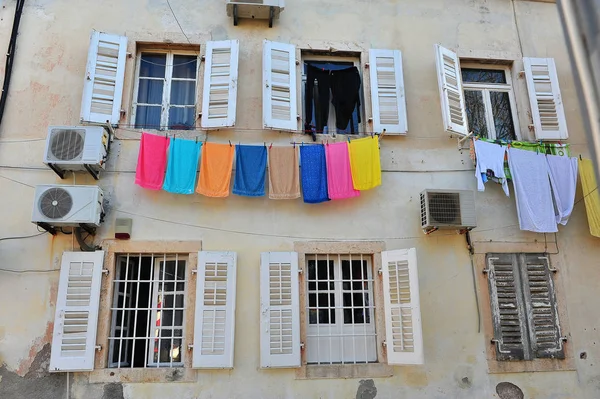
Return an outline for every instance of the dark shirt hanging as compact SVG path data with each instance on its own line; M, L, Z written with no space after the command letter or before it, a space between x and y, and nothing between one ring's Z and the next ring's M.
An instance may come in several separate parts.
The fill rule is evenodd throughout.
M359 110L360 106L360 92L361 80L359 72L355 66L347 69L331 71L330 84L331 84L332 102L334 106L336 114L336 129L345 130L350 122L351 133L354 134L354 123L351 123L354 110L357 109L358 122L361 123Z
M315 127L317 133L323 133L324 127L327 126L329 115L330 85L330 71L325 69L318 68L311 65L307 65L307 78L305 94L305 131L309 132L312 131L311 127L311 123L313 115L313 102L315 111Z

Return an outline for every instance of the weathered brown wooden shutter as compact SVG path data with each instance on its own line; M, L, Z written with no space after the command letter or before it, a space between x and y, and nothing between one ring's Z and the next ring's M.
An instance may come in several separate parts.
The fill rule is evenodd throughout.
M524 360L530 358L527 331L527 325L520 278L517 255L511 254L490 253L486 257L494 332L494 338L496 345L497 360Z
M565 359L563 341L561 337L556 298L548 257L544 254L521 254L521 271L526 310L529 328L529 338L534 358L552 358Z

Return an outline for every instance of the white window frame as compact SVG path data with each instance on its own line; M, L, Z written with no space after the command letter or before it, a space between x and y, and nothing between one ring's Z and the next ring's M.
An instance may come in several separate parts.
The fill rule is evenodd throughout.
M504 71L507 83L503 84L485 83L462 82L463 89L463 93L468 90L471 91L478 91L482 92L483 99L485 106L486 121L488 129L488 139L496 140L496 133L490 96L490 91L503 92L508 93L515 133L516 140L521 140L521 135L519 125L514 89L511 72L511 67L507 65L498 65L479 63L465 63L461 62L460 66L461 74L463 69L477 69L500 70ZM466 95L465 97L465 111L468 107L466 101Z
M308 364L355 364L378 363L376 320L375 315L376 307L374 283L373 262L371 254L306 254L304 267L307 272L305 285L306 337L308 350L306 354ZM367 291L369 295L369 308L370 314L368 323L358 324L344 324L344 315L343 294L349 292L343 289L342 270L342 264L343 260L358 260L367 262L367 280L362 280L367 282L368 286ZM316 292L319 296L318 278L316 284L317 291L309 291L309 284L314 281L308 279L308 263L312 260L319 260L334 261L334 272L333 281L334 285L335 315L336 324L310 324L310 305L309 294ZM343 341L350 337L352 341L352 359L347 361L344 356L346 348ZM316 347L319 358L310 360L310 349ZM327 349L321 350L322 340L326 341ZM338 348L338 358L333 355L333 347ZM364 352L357 354L357 348L363 345ZM351 287L350 294L366 292L364 291L355 291ZM327 285L332 281L328 274ZM368 344L368 337L372 337L372 342ZM331 293L328 288L327 294ZM329 267L326 272L329 274ZM315 264L315 274L317 272ZM339 348L344 348L341 352Z
M187 343L186 345L186 312L189 310L185 305L188 294L188 285L190 282L186 279L182 281L184 284L184 291L172 291L174 298L174 305L176 300L175 295L184 294L183 321L181 328L176 328L182 330L181 345L180 352L181 356L179 362L154 362L153 357L156 339L150 337L162 328L156 326L158 311L158 302L157 298L158 292L158 285L164 281L164 274L166 269L163 269L163 279L157 279L161 264L170 261L185 261L185 268L190 268L190 262L189 257L185 254L163 254L163 258L157 257L155 253L117 253L115 260L118 261L120 257L126 256L128 260L130 256L140 258L146 256L152 256L152 266L151 278L152 282L151 293L151 313L149 322L151 327L147 329L148 335L142 339L148 340L148 351L146 355L146 361L143 367L132 367L129 363L113 362L112 358L115 339L109 339L108 367L112 369L123 369L132 368L136 369L153 368L171 368L184 367ZM111 310L111 323L109 331L109 337L116 337L116 310ZM113 293L113 298L109 308L113 309L120 293L115 289ZM125 282L125 291L127 288L127 284L134 280L130 280L126 272ZM120 267L117 263L115 266L115 276L118 276L118 268ZM115 280L120 281L120 278L116 278L111 281L111 284L115 285ZM174 325L169 327L172 330L176 329ZM137 319L134 323L134 331L136 327ZM175 313L173 313L173 321L175 318ZM175 288L178 282L174 282ZM129 340L124 340L129 344ZM184 274L187 275L187 269Z
M357 136L364 135L366 131L365 124L365 97L364 93L365 83L365 79L361 71L361 54L356 53L356 56L345 56L323 55L308 53L302 48L300 63L301 84L300 91L300 103L302 119L301 122L301 129L303 131L306 119L305 98L305 89L307 78L304 67L304 63L313 61L318 62L352 62L359 72L361 79L361 86L359 92L361 104L360 103L359 112L361 116L361 121L358 125L358 132L354 134L349 133L342 136ZM328 135L334 137L337 135L337 129L335 126L336 119L334 106L330 103L328 123Z
M168 125L169 111L171 107L182 108L191 108L191 106L175 105L170 105L171 84L172 80L181 81L195 81L195 88L194 121L198 120L199 76L199 71L201 60L198 51L186 50L166 50L158 48L147 47L139 50L136 57L136 66L134 84L134 89L132 101L131 125L135 126L136 122L137 105L145 105L156 106L156 104L138 103L141 57L143 53L162 54L166 54L166 60L165 73L161 111L160 128L154 127L148 129L152 130L169 130ZM184 78L177 78L173 79L173 61L176 55L196 55L196 70L194 79ZM143 77L144 79L153 80L160 80L160 78ZM193 126L195 128L195 121Z

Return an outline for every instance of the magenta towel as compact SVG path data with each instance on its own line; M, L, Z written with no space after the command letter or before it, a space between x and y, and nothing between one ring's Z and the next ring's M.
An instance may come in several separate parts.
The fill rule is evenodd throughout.
M167 162L167 151L170 141L169 137L154 135L146 133L142 133L136 171L135 184L148 189L157 190L161 189L164 181Z
M348 144L344 142L325 144L327 172L328 194L329 198L333 200L356 197L360 195L360 191L354 189L351 171Z

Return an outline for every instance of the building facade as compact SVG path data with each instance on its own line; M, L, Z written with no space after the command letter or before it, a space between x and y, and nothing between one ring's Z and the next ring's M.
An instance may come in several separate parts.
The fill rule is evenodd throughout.
M570 64L556 6L552 1L482 0L288 1L270 29L268 20L227 16L226 1L92 1L32 0L25 4L19 29L10 92L0 130L1 239L0 244L0 300L4 303L0 328L0 398L455 398L597 398L600 394L597 285L600 248L590 234L580 186L571 220L554 235L520 231L512 184L510 198L493 182L478 193L468 140L459 141L469 130L490 139L569 144L572 156L589 156ZM380 141L382 185L353 198L317 204L230 195L223 199L144 189L135 184L141 132L204 143L310 146L314 124L316 141L341 142L362 137ZM70 226L39 236L31 217L37 185L100 186L104 221L87 244L100 246L97 252L82 251ZM66 173L63 180L44 163L49 126L88 126L109 120L111 148L98 180L86 172ZM451 229L423 233L420 192L427 190L474 190L476 227L467 234ZM327 99L318 107L306 106L307 96L324 95L310 83L319 70L329 77L351 70L361 83L343 80L340 87L357 95L345 116ZM10 1L0 10L0 47L8 47L16 2ZM543 94L535 92L539 78L563 109L546 119ZM131 221L130 239L115 239L124 218Z

